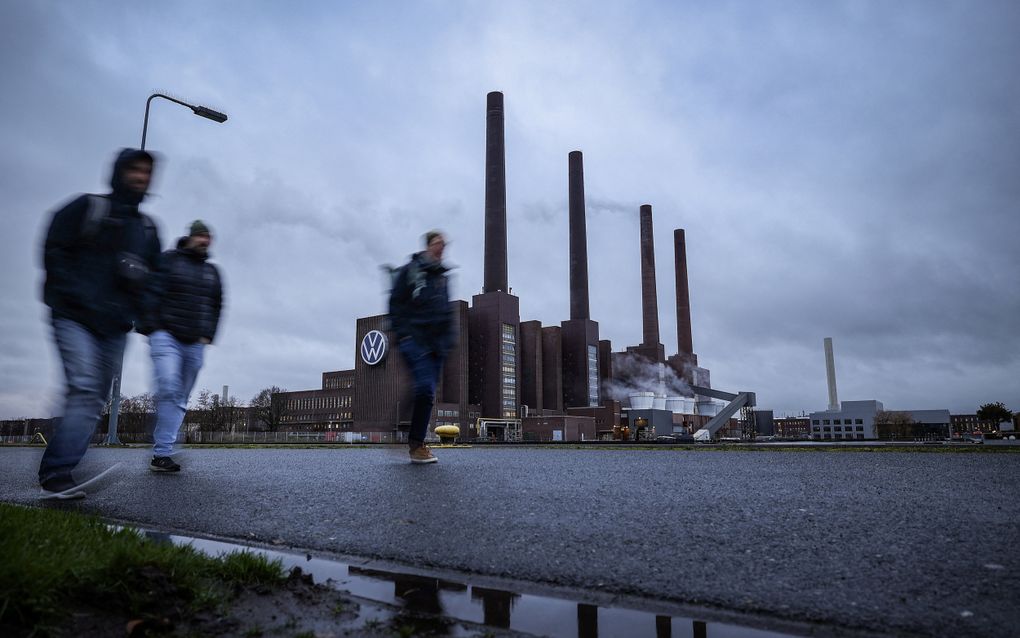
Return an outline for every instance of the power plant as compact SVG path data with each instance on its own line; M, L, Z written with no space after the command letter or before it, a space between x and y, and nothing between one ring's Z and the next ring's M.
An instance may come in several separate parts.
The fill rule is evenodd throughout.
M470 301L451 301L458 323L459 343L449 355L437 390L432 425L458 425L462 438L514 441L533 440L578 440L696 434L698 440L707 440L729 426L736 411L754 406L754 393L727 393L711 389L709 370L700 367L693 348L685 236L683 228L674 230L678 352L667 358L660 338L651 204L639 206L641 283L642 342L615 352L610 341L600 338L599 324L590 315L583 155L579 150L568 153L569 277L569 319L546 327L536 320L521 321L519 298L513 295L508 281L504 107L503 93L487 94L486 116L484 266L482 291ZM321 389L274 394L284 414L284 426L336 431L336 439L354 441L403 441L412 406L409 376L401 357L391 350L386 314L357 318L355 368L323 373ZM715 399L730 402L722 409Z

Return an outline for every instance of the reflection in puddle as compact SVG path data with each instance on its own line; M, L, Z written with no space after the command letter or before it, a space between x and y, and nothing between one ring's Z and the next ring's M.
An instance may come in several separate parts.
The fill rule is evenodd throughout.
M157 541L191 546L208 554L215 555L243 550L257 552L271 559L279 559L287 570L297 566L321 583L329 579L337 588L359 597L401 608L385 618L376 618L370 613L365 615L365 620L384 620L423 633L454 636L473 635L456 622L465 621L491 627L541 635L592 638L612 636L655 636L661 638L788 638L788 634L717 623L708 624L694 619L615 607L603 607L554 597L534 595L471 585L467 583L422 575L396 572L367 566L369 561L359 565L315 558L305 554L295 554L155 532L143 531L147 537Z

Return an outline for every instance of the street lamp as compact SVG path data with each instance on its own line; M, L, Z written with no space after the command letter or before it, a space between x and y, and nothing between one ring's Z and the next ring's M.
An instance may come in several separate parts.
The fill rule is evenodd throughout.
M145 147L150 106L153 99L159 97L191 109L194 114L221 124L228 119L227 115L204 106L196 106L166 95L159 93L154 93L147 98L143 127L142 139L140 148L144 151Z
M228 118L227 114L199 105L192 105L178 99L159 93L152 93L146 102L141 143L141 150L145 149L150 106L153 99L159 97L191 109L194 114L219 123L225 122ZM120 441L117 433L120 399L120 384L121 370L118 370L114 378L112 386L112 402L106 443L110 445L119 445Z

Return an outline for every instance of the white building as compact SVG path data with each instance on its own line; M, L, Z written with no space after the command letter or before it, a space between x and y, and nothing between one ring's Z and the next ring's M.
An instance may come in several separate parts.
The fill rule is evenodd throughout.
M840 403L840 409L815 412L810 414L810 434L812 440L833 440L874 439L878 438L875 423L875 418L877 413L884 410L883 404L875 399L864 401L844 401Z

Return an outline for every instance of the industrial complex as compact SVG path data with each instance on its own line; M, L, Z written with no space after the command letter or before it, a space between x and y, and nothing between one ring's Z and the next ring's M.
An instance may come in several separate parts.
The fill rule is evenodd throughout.
M693 350L684 229L674 229L678 352L668 357L660 341L651 204L639 207L642 310L642 342L614 351L611 341L601 338L598 322L590 316L583 158L579 150L568 154L570 317L555 326L520 318L519 301L508 284L508 271L503 93L488 93L486 114L484 280L482 291L470 301L453 301L460 341L447 360L434 405L433 426L457 425L463 438L513 441L528 440L588 440L700 434L700 438L736 434L736 411L754 406L754 393L733 394L711 390L709 370L700 367ZM341 440L402 441L411 414L410 384L403 360L391 350L386 315L357 318L355 368L323 373L321 388L273 395L284 414L284 427L331 431ZM725 409L717 400L729 401Z

